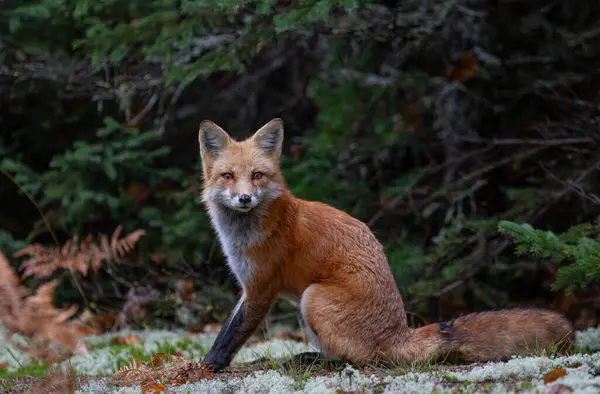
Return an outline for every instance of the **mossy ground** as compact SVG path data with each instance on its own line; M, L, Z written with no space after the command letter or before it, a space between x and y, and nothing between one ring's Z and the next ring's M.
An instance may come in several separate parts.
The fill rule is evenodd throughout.
M292 355L313 349L308 344L292 340L275 339L247 344L237 355L232 366L209 381L203 381L169 388L169 392L210 393L295 393L391 393L396 392L433 393L543 393L554 387L555 392L594 393L600 392L600 328L577 334L578 353L568 356L556 356L519 357L504 363L444 364L426 363L414 366L353 366L316 363L312 365L291 363L286 370L282 366ZM208 350L214 338L215 334L190 334L184 331L125 331L87 338L91 351L73 356L66 364L76 376L77 393L141 393L140 386L122 387L111 381L109 376L133 358L147 362L154 353L178 353L195 360L200 360ZM48 371L46 366L32 362L25 355L4 342L0 347L0 361L9 364L0 370L0 390L17 393L29 392L33 384L43 380ZM113 344L113 337L135 334L142 342L130 345ZM566 375L551 382L544 382L544 376L559 367L565 368Z

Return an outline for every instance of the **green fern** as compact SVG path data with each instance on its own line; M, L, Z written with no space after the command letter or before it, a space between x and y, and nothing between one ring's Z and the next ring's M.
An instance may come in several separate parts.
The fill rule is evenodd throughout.
M556 234L550 231L544 231L534 228L528 224L520 224L508 221L501 221L498 226L499 232L513 238L517 245L516 253L520 255L529 254L563 264L558 271L557 278L553 285L554 290L565 288L570 292L579 287L583 288L593 281L600 279L600 242L597 237L600 232L599 220L594 224L583 224L574 226L564 233Z

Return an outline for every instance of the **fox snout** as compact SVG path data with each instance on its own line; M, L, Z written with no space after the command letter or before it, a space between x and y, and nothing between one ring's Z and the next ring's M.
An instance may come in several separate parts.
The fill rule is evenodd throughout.
M241 194L239 197L239 202L242 204L247 204L251 203L252 199L252 198L250 195L246 194Z
M261 195L260 191L256 188L252 190L248 188L226 188L221 194L220 199L225 205L233 209L244 212L247 212L259 205L261 201L260 195Z

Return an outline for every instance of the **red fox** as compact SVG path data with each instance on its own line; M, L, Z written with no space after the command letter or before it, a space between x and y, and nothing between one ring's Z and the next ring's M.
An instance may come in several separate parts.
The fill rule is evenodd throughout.
M513 309L469 314L447 322L432 324L416 329L408 327L403 302L381 245L366 224L331 206L294 197L286 187L279 165L284 131L282 119L273 119L244 141L236 141L212 121L203 121L199 128L199 141L203 170L203 199L230 268L243 290L242 296L201 364L217 372L228 366L238 350L252 334L267 314L278 296L291 294L299 299L299 308L311 340L325 359L343 360L355 363L384 362L404 364L441 358L453 352L469 361L504 360L515 354L525 355L554 346L571 346L573 339L572 326L564 316L548 310Z

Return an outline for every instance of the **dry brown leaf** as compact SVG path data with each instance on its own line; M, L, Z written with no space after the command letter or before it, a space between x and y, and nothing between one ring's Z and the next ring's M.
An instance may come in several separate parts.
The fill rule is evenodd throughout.
M105 330L112 328L116 324L119 313L117 310L112 312L100 315L93 315L92 320L95 326L99 327L100 329Z
M557 368L547 373L544 377L544 384L546 384L554 381L562 377L567 375L567 371L563 368Z
M8 362L4 361L5 362L0 362L0 369L7 369L8 367Z
M141 384L142 392L142 394L149 393L168 393L168 390L166 386L157 382L151 381L146 381Z
M168 391L167 387L161 384L151 380L148 380L141 383L142 394L149 393L157 393L155 394L164 393L168 393Z
M479 74L480 70L480 66L479 62L472 53L468 52L460 53L457 61L454 65L448 68L447 73L447 77L451 80L466 81L475 78Z
M141 338L132 333L133 334L131 334L127 336L116 336L112 338L111 343L119 345L129 345L141 343Z

